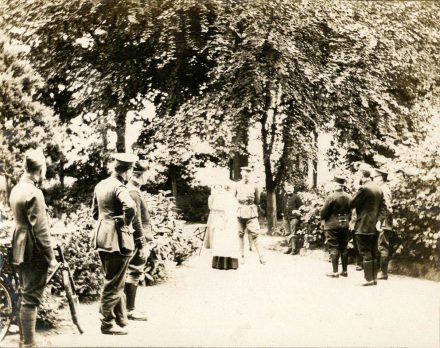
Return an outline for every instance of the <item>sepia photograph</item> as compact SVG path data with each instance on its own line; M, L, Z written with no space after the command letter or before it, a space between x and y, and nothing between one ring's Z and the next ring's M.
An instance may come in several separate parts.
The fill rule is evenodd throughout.
M0 347L439 347L440 339L440 0L0 0Z

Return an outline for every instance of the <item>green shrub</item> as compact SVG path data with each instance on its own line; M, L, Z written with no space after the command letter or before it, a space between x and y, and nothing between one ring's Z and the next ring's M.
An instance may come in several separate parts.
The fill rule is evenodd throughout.
M407 261L419 261L436 268L439 261L438 247L440 235L440 193L438 186L440 175L440 169L437 162L440 157L440 141L437 134L433 137L427 137L420 145L407 147L401 147L398 152L399 157L393 161L393 167L398 170L390 184L393 196L395 227L394 229L401 241L397 248L395 258Z
M179 191L177 197L177 207L181 213L182 218L187 221L198 222L206 222L209 214L208 203L208 198L210 194L210 188L205 186L201 186L191 187L186 185L178 189Z
M79 300L84 301L94 300L99 297L104 278L101 263L98 252L92 248L91 238L97 222L93 220L90 207L83 205L76 212L69 215L67 222L71 229L66 233L61 236L65 257L72 271Z
M307 249L322 247L324 246L325 238L324 232L320 226L320 212L324 204L325 196L323 192L315 192L312 191L308 192L300 192L299 195L303 203L304 204L300 207L301 217L301 221L297 233L303 241L303 247Z
M160 191L158 195L145 194L145 199L147 200L155 236L153 242L150 243L151 253L147 261L146 274L147 284L151 285L166 279L170 269L176 265L180 265L192 255L202 243L192 232L185 229L184 225L185 221L181 219L182 215L178 213L175 203L170 191Z

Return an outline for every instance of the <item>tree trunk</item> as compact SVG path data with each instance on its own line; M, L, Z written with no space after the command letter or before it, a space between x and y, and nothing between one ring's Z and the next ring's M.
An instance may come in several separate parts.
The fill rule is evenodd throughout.
M65 187L65 174L64 169L65 165L65 161L62 159L59 164L59 169L58 173L61 187L63 190Z
M6 174L5 179L5 185L6 193L5 191L6 196L5 199L5 203L9 206L10 206L9 201L10 194L12 189L11 181L9 177Z
M125 110L120 110L118 115L116 117L116 133L117 137L116 142L116 148L117 152L126 152L126 114Z
M169 171L169 179L171 183L171 189L173 197L177 199L177 168L173 165L171 165Z
M248 160L247 156L243 155L240 154L236 152L230 162L230 179L235 181L239 181L241 178L241 167L243 166L247 166L248 164Z
M274 230L277 226L277 214L276 195L276 191L273 187L272 189L267 189L267 205L266 203L267 209L266 215L267 219L267 228L268 234L272 234Z
M235 153L235 154L232 160L232 174L231 179L235 181L241 180L240 179L240 157L238 153Z
M316 154L312 161L313 165L312 167L313 173L312 172L313 178L313 188L316 188L317 186L318 172L317 174L318 166L318 160L317 156L318 152L317 146L318 148L318 134L316 130L314 130L313 133L314 140L314 144L316 148Z

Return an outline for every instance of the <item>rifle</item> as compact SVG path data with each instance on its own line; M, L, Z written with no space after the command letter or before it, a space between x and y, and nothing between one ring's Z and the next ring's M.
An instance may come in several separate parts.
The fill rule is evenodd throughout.
M64 255L63 250L58 243L54 249L56 251L55 256L56 260L59 262L56 268L48 275L47 282L48 283L52 280L53 276L61 269L62 283L68 302L72 320L81 334L84 332L79 322L77 312L78 302L78 298L76 294L75 284L73 278L70 268L68 264L65 259Z

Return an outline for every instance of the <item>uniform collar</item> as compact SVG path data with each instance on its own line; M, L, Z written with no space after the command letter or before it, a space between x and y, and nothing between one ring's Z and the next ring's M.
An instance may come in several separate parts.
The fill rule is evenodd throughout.
M116 178L118 180L125 185L127 184L127 181L122 178L122 176L116 173L112 173L112 177Z
M130 184L137 188L140 188L141 186L141 185L137 180L132 178L129 182Z

